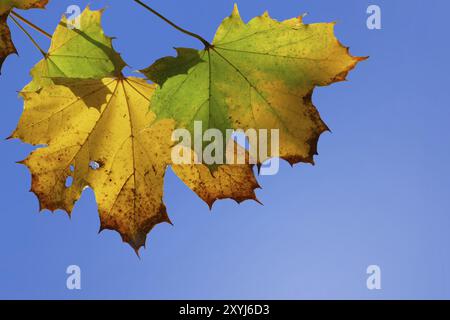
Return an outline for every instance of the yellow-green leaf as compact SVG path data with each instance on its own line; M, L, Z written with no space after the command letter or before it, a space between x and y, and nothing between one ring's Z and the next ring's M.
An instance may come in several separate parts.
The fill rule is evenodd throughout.
M194 121L202 121L204 130L215 128L221 130L225 138L227 129L279 129L280 143L280 157L293 164L299 162L313 163L319 137L327 128L312 102L312 94L315 86L325 86L345 79L349 71L355 67L358 62L365 59L351 56L347 48L341 45L334 35L334 23L303 24L302 17L279 22L269 17L267 13L253 19L248 23L243 23L236 6L231 16L224 20L217 32L212 45L200 51L192 49L177 49L178 57L163 58L141 72L161 86L154 95L151 106L153 111L161 118L176 119L178 128L186 128L193 133ZM267 160L259 158L259 163Z
M88 7L81 14L78 21L79 25L77 26L70 24L66 17L64 16L53 34L50 47L45 58L38 63L32 70L33 81L23 89L26 91L36 91L46 85L53 84L55 79L67 78L88 79L101 79L105 77L112 77L119 76L122 70L126 65L119 54L113 49L112 42L112 38L105 35L101 25L103 10L93 11Z

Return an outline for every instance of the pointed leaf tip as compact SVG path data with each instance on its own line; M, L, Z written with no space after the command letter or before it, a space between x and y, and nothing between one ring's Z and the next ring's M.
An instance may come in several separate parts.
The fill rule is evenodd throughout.
M233 9L233 11L231 17L238 18L240 18L240 14L237 3L235 3Z

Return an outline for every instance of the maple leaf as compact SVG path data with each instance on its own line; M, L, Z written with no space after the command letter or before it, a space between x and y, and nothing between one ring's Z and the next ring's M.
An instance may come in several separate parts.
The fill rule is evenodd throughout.
M36 91L46 85L53 84L55 79L67 78L88 79L100 79L104 77L116 77L120 75L122 70L126 65L120 55L113 49L112 42L112 38L105 35L102 28L101 21L104 10L91 10L88 6L79 17L79 26L77 27L71 25L65 16L63 16L52 37L50 48L45 56L32 70L33 81L22 90L25 91Z
M0 75L1 73L2 65L7 57L12 54L17 53L17 51L12 40L10 30L7 24L7 19L10 13L13 8L23 9L40 8L44 8L49 0L3 0L0 4Z
M23 162L32 173L32 190L38 197L41 210L46 209L53 210L62 209L70 213L85 187L89 186L94 190L99 210L102 229L113 229L118 231L124 240L137 250L144 244L147 233L158 223L169 221L164 204L162 203L164 174L167 166L170 162L171 134L174 122L170 120L155 121L154 113L149 113L145 106L154 90L154 85L150 85L138 78L107 78L100 80L89 80L69 81L62 85L47 85L38 92L22 92L25 103L24 111L13 137L34 145L46 145L46 147L37 149ZM72 181L68 187L67 181L69 177ZM89 108L95 104L99 108ZM103 96L108 96L105 102Z
M312 102L312 94L315 86L325 86L338 81L343 81L358 62L365 59L351 56L348 49L340 44L334 34L334 23L303 24L302 17L279 22L269 17L268 13L255 18L246 24L241 18L236 5L232 15L223 21L216 34L213 43L201 51L185 48L177 49L178 57L168 57L158 60L150 67L141 71L149 78L160 85L152 100L151 107L158 117L176 119L177 127L189 129L194 135L194 121L202 121L204 130L215 128L221 130L225 137L227 129L279 129L280 143L279 156L292 164L300 162L313 163L320 135L328 129ZM259 158L258 163L268 160Z

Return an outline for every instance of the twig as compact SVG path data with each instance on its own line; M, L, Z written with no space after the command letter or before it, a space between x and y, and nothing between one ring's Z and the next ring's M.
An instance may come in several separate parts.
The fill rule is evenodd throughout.
M133 0L137 3L152 13L157 16L176 29L185 34L195 38L202 42L205 46L205 48L209 48L213 46L209 43L209 42L199 35L182 28L171 21L167 18L141 1L139 0Z

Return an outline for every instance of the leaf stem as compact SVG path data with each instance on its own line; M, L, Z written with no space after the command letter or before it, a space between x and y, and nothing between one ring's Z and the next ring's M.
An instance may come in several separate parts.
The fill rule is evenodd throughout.
M209 43L209 42L199 35L182 28L171 21L167 18L141 1L139 0L133 0L137 3L164 21L176 29L185 34L197 39L202 42L205 46L205 48L209 48L213 46Z
M11 16L13 16L26 24L35 30L39 32L45 36L50 39L53 37L48 33L34 24L17 13L13 11L10 12Z
M45 58L46 54L45 52L38 44L26 29L11 15L10 17L17 26L21 29L34 45L41 53Z

